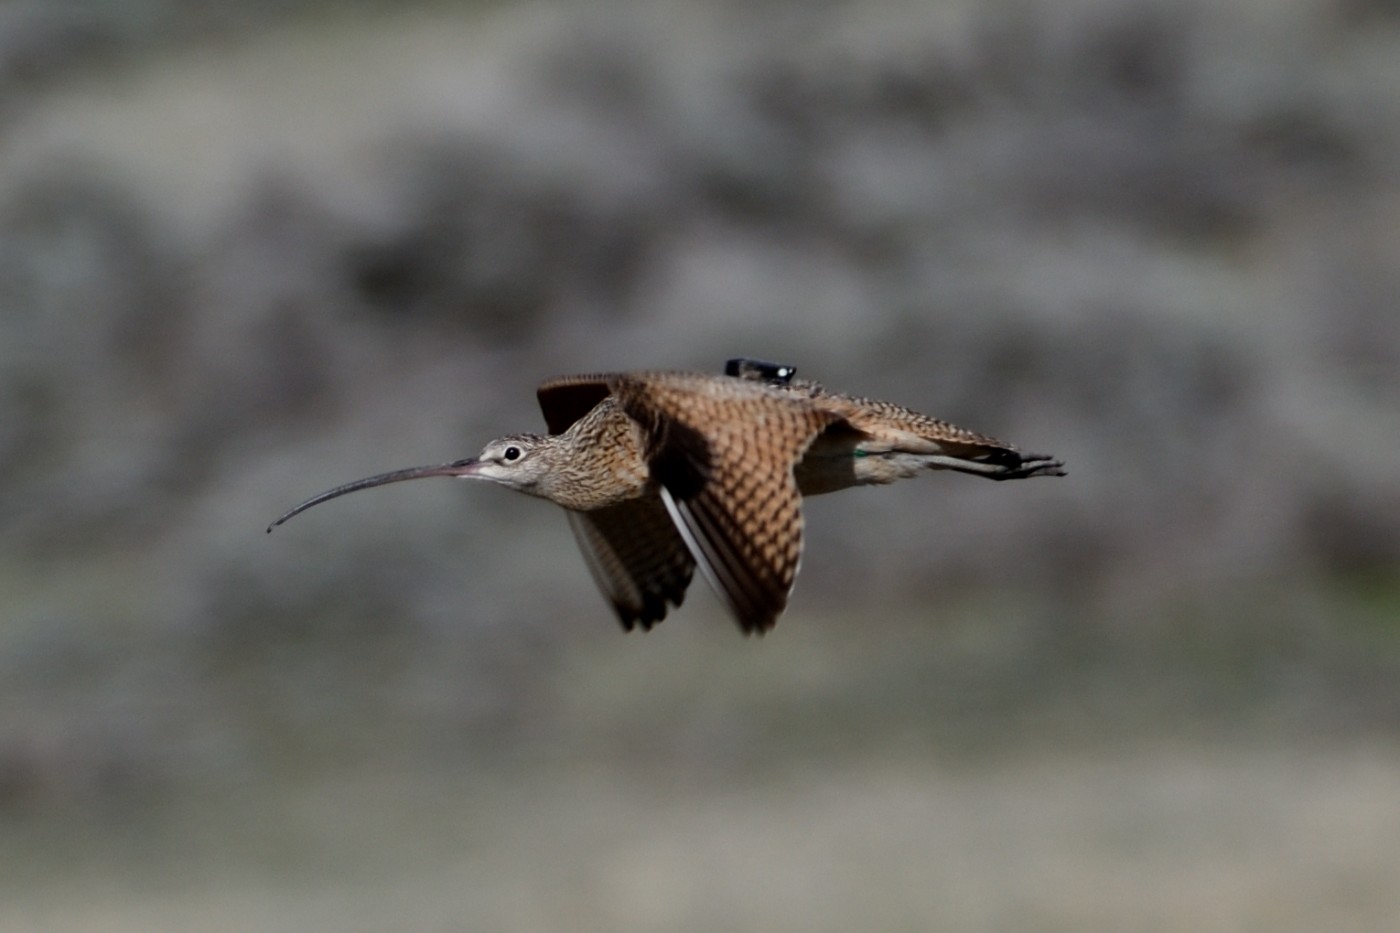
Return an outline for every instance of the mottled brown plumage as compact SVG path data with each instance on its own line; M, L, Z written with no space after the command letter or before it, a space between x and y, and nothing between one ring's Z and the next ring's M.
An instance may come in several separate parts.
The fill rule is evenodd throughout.
M793 367L734 359L724 375L654 372L567 376L547 381L537 390L549 435L516 434L491 441L477 458L383 474L337 487L302 503L274 522L274 526L311 506L345 493L400 480L440 475L485 479L555 502L569 511L570 523L593 576L626 628L651 626L665 617L669 605L679 606L697 564L745 632L766 631L785 608L802 553L801 497L860 485L886 483L930 469L950 469L997 479L1063 474L1061 461L1037 455L1023 455L1010 445L889 403L826 392L819 384L793 378Z

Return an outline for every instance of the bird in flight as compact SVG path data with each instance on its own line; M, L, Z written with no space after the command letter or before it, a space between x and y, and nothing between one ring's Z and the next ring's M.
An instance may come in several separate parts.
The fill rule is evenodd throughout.
M1045 455L1020 453L1014 446L888 402L829 392L815 382L796 378L794 367L741 358L728 361L724 375L678 372L639 372L565 376L545 381L537 391L548 434L510 434L489 442L478 456L444 464L396 470L334 487L295 506L268 526L269 531L308 508L347 493L404 480L441 476L486 480L563 506L591 573L626 629L648 629L681 604L697 565L745 634L770 630L786 606L803 549L801 497L913 477L929 470L951 470L996 480L1065 475L1062 461Z

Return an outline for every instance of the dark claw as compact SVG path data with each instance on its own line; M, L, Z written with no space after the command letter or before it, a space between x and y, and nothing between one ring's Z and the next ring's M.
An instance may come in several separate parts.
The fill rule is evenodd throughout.
M1021 454L1017 464L1007 464L1007 469L999 473L987 474L988 478L996 480L1003 480L1025 478L1036 476L1066 476L1063 462L1047 455L1033 454Z

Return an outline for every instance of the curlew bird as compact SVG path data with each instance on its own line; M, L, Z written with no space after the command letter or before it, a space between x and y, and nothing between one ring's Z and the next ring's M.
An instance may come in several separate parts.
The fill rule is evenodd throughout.
M1060 459L1019 452L1014 446L886 402L828 392L817 383L796 378L794 367L736 358L721 375L674 372L645 372L565 376L542 383L537 392L549 434L510 434L489 442L477 457L379 474L330 489L292 508L269 526L268 531L311 506L357 490L404 480L440 476L487 480L563 506L592 575L626 629L651 627L681 602L697 565L745 633L768 631L785 608L803 550L801 498L866 484L886 484L931 470L952 470L996 480L1065 475Z

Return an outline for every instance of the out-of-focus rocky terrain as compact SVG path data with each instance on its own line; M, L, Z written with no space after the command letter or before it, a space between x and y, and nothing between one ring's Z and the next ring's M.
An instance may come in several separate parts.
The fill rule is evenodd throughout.
M661 758L688 694L731 666L790 687L781 702L745 683L690 740L697 760L749 760L792 726L823 748L802 696L855 697L844 736L875 725L964 747L1169 723L1216 728L1244 710L1283 736L1400 732L1400 9L1383 0L757 3L220 5L134 4L11 3L0 16L0 820L100 813L316 773L377 757L408 773L564 748ZM701 585L657 633L622 638L554 509L496 489L438 482L376 490L318 509L266 537L266 522L311 492L389 468L467 457L496 434L542 428L532 389L556 373L634 368L715 369L735 354L778 359L835 388L887 398L1066 459L1068 478L1001 485L948 475L811 501L805 561L789 613L764 641L740 639Z

